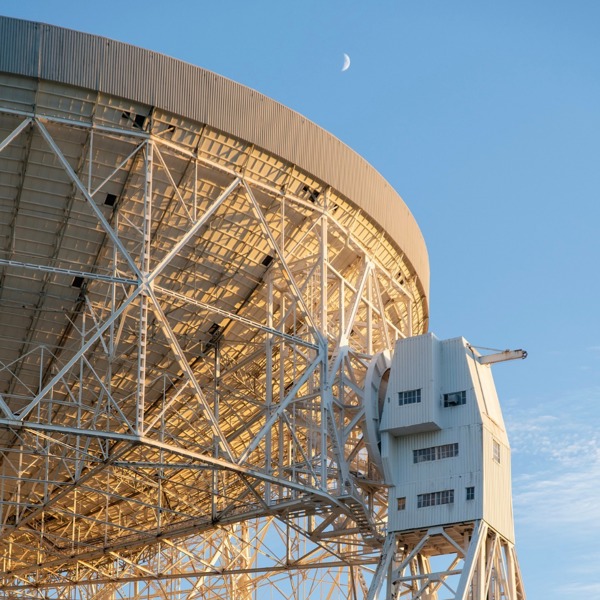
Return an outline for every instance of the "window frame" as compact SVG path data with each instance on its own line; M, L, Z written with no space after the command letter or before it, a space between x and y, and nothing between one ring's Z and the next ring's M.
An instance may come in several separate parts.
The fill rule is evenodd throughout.
M424 462L430 462L438 460L442 460L448 458L453 458L459 456L459 446L457 441L453 443L446 444L425 448L413 449L413 464L418 464Z
M459 390L461 391L449 392L443 394L443 408L451 408L457 406L466 405L466 390ZM457 397L458 401L455 402L450 400L451 397Z
M501 462L501 446L499 442L497 440L493 439L493 459L496 463L500 464Z
M454 503L454 489L449 489L433 492L428 492L417 495L417 508L424 508Z
M417 388L398 392L398 400L399 406L405 406L405 405L421 403L422 393L421 395L422 388Z

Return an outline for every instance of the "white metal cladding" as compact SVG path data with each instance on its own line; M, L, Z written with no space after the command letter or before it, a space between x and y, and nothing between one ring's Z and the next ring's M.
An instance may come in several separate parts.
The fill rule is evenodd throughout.
M154 53L117 42L52 26L27 22L3 17L0 21L0 39L6 48L0 59L0 70L57 81L101 91L179 114L222 130L269 150L304 169L331 185L369 214L407 255L425 297L429 289L429 270L426 248L421 234L408 208L387 182L359 156L338 140L296 113L254 91L204 70Z
M393 361L394 367L391 371L386 397L385 406L381 422L381 431L391 431L396 435L439 429L441 413L439 400L440 364L440 347L432 333L413 337L400 344L396 344ZM417 403L400 405L399 400L399 393L411 390L420 390L421 401Z
M395 510L394 499L390 503L390 526L403 531L438 525L483 519L512 544L514 537L510 473L510 450L499 403L489 365L478 364L477 356L463 338L439 341L432 333L397 341L392 363L387 394L392 402L386 402L382 418L382 454L388 482L395 486L394 498L406 497L406 510ZM417 463L413 461L413 450L458 442L458 456ZM444 505L422 508L416 506L416 495L454 489L454 506ZM418 388L423 390L421 403L398 406L397 391ZM443 394L466 391L466 404L443 407ZM439 430L419 431L416 419L420 417L423 425L431 424L433 413ZM475 486L475 500L466 500L466 487ZM500 461L494 455L494 444L499 446Z
M471 377L473 388L476 392L482 414L485 422L491 427L496 427L504 439L506 436L505 427L499 400L497 394L490 365L481 365L476 359L476 354L472 350L467 353L469 369L471 373Z
M0 39L0 71L16 72L29 77L37 77L39 65L37 57L39 53L39 30L40 24L2 17L0 17L0 28L1 32ZM19 48L19 53L13 52L16 44Z
M400 531L443 523L469 521L482 518L483 512L482 468L480 454L482 433L481 426L476 424L460 427L452 427L436 433L424 433L399 437L396 442L397 473L395 478L397 482L394 491L396 497L406 497L407 508L403 511L394 511L389 528ZM417 494L438 491L443 489L453 489L455 495L454 508L417 509ZM413 450L451 443L458 443L458 456L417 463L413 461ZM473 501L465 501L467 486L475 486L475 497ZM445 518L452 517L454 521L434 521L442 516L439 511L443 511ZM444 488L450 482L452 487Z
M510 451L505 435L498 435L498 431L494 433L484 426L483 431L483 475L485 483L484 489L483 508L486 519L496 530L508 540L514 543L514 522L512 504L511 468ZM494 458L494 442L500 445L500 460L499 464Z
M441 362L440 395L440 405L443 406L443 395L466 391L466 404L443 409L440 417L444 427L453 427L471 423L478 423L482 420L479 396L481 387L479 383L478 372L482 365L476 365L473 356L467 351L466 342L462 337L449 340L443 340L440 344L440 351L443 358Z

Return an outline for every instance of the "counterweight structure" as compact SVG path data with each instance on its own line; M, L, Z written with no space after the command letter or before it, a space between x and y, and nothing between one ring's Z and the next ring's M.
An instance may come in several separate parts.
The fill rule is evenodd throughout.
M425 242L407 206L373 168L343 144L301 116L259 94L197 67L120 43L43 24L0 18L0 571L0 596L6 598L116 599L251 598L365 597L381 580L382 555L397 558L400 546L388 534L388 486L371 417L374 395L386 379L388 363L381 357L399 341L427 332L429 272Z

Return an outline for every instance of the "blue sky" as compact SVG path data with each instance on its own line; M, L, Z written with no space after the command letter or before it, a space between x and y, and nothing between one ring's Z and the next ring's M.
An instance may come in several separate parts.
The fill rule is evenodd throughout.
M0 10L5 15L43 21L110 37L177 57L248 85L302 113L347 143L380 171L403 197L422 229L431 257L431 330L441 338L462 335L475 345L499 348L526 348L528 360L497 365L494 371L512 443L517 549L529 599L600 598L600 551L596 542L600 533L600 345L599 334L600 191L600 3L595 0L405 0L362 2L330 0L197 2L176 0L155 5L141 1L88 3L63 0L3 1ZM342 74L343 52L351 56L351 68Z

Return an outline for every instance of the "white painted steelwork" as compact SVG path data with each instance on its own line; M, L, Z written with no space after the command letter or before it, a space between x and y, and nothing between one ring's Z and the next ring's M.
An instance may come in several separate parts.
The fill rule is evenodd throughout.
M5 598L251 598L265 585L279 597L362 597L381 554L387 517L387 494L379 460L370 458L365 439L365 381L372 356L391 347L396 340L427 331L428 263L422 236L404 203L377 173L348 148L300 116L250 90L195 67L119 43L50 26L0 18L0 593Z
M387 575L387 597L468 600L525 600L525 595L515 553L511 489L510 448L489 364L482 364L480 355L462 338L440 341L431 333L397 341L391 362L380 420L381 456L385 479L390 485L387 539L377 573L372 583L369 598L373 598Z
M480 364L492 364L511 360L520 359L525 359L527 356L527 352L521 349L516 350L506 350L499 352L482 356L479 356L478 361L479 359Z

